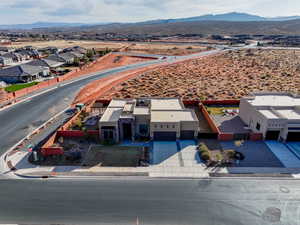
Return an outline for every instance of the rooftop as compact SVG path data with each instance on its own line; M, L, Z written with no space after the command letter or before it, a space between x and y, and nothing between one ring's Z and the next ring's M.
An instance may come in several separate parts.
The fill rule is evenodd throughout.
M249 98L246 98L248 102L254 106L274 106L272 107L281 106L300 106L300 97L295 97L290 94L278 93L270 93L266 94L255 94Z
M173 111L152 111L151 114L151 122L172 122L191 121L198 121L198 120L193 110L183 110L177 111L171 110Z
M258 111L266 117L266 118L271 119L278 119L279 118L275 113L270 110L260 110Z
M184 109L183 105L181 104L180 99L176 98L169 98L171 99L166 98L164 99L151 99L151 110L180 110Z
M107 108L104 113L100 120L100 122L117 122L119 119L123 111L123 109L121 108Z
M134 110L133 114L136 115L149 115L150 113L150 111L148 107L135 107Z
M277 110L277 112L285 118L291 120L300 120L300 114L296 111L293 109L280 109L282 110Z

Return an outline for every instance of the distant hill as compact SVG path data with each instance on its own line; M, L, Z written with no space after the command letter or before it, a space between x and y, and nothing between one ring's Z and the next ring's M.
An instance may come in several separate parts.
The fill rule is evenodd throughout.
M185 22L163 23L156 23L146 24L144 23L130 24L106 25L102 26L92 26L88 28L82 28L82 31L91 31L101 33L105 33L132 34L147 35L145 34L154 35L166 35L189 34L203 34L210 35L214 34L227 35L248 34L267 35L277 35L281 34L286 35L300 35L300 19L295 20L279 21L249 21L245 22L227 21L195 21Z
M23 30L35 29L46 28L55 28L72 27L76 27L87 26L96 25L97 24L92 24L76 23L63 23L39 22L35 22L37 23L27 24L20 24L4 25L0 25L0 29L5 30L3 29L20 30L18 29ZM104 23L97 23L98 26Z
M27 30L32 29L55 28L73 28L77 27L79 28L83 27L89 28L87 27L98 25L96 26L113 27L121 27L124 25L145 25L162 24L166 24L184 22L190 22L213 21L238 22L254 22L277 21L286 21L300 19L300 16L280 17L276 17L270 18L244 13L234 12L229 13L221 14L210 14L194 17L185 18L169 19L161 19L141 22L135 23L95 23L97 24L72 23L38 22L30 24L22 24L4 25L0 25L0 29L4 30L12 29L17 30L22 29Z
M172 19L167 19L157 20L147 21L139 23L140 24L154 24L167 23L186 22L207 21L223 21L240 22L261 21L284 21L291 20L300 19L300 16L282 17L272 17L274 18L263 17L255 15L245 13L231 12L233 13L217 14L215 15L211 14L195 17L184 18Z

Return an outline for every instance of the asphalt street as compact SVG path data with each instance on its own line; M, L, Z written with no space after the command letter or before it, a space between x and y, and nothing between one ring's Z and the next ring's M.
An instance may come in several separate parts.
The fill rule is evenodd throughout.
M300 225L300 181L294 180L232 180L227 179L203 180L165 180L119 179L107 179L96 180L14 180L0 181L1 190L0 195L0 222L14 224L111 224L133 225L139 224L198 225L267 225L271 224L282 225Z
M149 61L146 62L120 67L104 72L99 73L95 76L89 77L55 89L32 98L27 101L17 104L2 111L0 111L0 155L1 155L16 143L23 138L29 133L41 125L55 115L60 112L71 104L74 98L81 88L93 80L112 75L115 73L154 64L162 61Z

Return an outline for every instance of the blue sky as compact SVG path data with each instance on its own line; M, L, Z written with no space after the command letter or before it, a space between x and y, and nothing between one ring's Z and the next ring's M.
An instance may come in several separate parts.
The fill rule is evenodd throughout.
M173 18L197 16L211 13L215 14L235 11L240 12L245 12L262 16L288 16L300 14L300 0L0 0L0 24L32 23L37 21L58 22L81 22L85 23L106 22L128 22L141 21L155 19Z

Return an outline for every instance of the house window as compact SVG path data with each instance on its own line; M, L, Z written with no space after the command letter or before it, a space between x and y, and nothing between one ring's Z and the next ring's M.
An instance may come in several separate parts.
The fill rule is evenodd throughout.
M161 128L163 128L163 125L161 125Z
M167 128L169 128L169 125L166 125Z
M144 124L141 124L139 127L139 131L140 135L147 135L148 133L148 125Z
M256 128L259 132L261 127L260 123L258 123L256 124Z
M174 128L172 129L175 129L175 125L171 126Z

